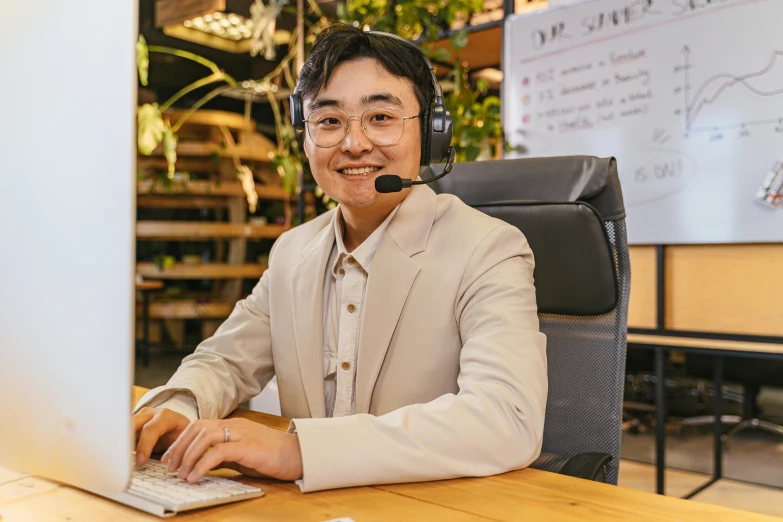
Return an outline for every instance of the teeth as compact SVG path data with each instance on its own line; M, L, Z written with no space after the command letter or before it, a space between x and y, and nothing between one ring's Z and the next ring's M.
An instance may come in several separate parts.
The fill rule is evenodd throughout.
M341 171L343 174L350 175L361 175L369 173L375 172L381 168L379 167L365 167L361 168L348 168Z

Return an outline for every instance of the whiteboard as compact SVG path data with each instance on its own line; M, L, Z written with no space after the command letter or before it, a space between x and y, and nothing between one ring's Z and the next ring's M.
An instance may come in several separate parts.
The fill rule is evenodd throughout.
M783 154L783 0L591 0L508 18L504 33L503 125L508 142L519 149L508 157L533 156L585 155L616 156L626 205L629 242L637 244L760 242L783 242L783 209L770 208L753 198L767 172Z

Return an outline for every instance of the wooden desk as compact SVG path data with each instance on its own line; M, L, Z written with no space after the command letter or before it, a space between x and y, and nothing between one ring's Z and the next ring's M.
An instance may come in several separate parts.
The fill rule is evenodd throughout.
M239 477L242 482L264 488L267 496L258 499L201 510L177 516L174 521L324 521L339 517L350 517L359 522L392 521L489 521L549 520L568 521L613 520L750 521L773 521L777 518L646 493L530 469L492 477L347 489L302 494L293 483ZM90 522L94 521L151 522L158 518L74 488L31 477L0 486L0 509L2 522L22 520L41 522L69 520ZM288 419L238 410L233 416L247 418L281 429L287 429ZM223 470L216 472L223 476L238 477L235 472ZM0 468L0 483L11 473ZM134 394L137 399L146 390L134 389Z
M760 342L755 342L731 340L702 338L647 334L629 333L627 337L627 343L634 344L670 347L676 349L682 349L693 348L707 350L718 350L730 352L739 352L773 354L783 355L783 344Z
M135 290L140 291L158 290L163 288L164 284L160 281L156 280L148 281L139 282L135 283Z

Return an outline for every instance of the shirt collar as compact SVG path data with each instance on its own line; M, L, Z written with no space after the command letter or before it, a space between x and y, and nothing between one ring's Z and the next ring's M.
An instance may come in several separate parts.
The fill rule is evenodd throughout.
M337 272L346 257L352 257L356 262L365 272L369 273L370 266L387 228L396 214L401 205L396 206L386 218L373 232L367 239L352 252L348 252L345 246L343 237L344 221L339 204L333 218L332 223L334 228L336 252L335 260L331 268L332 273L336 278Z

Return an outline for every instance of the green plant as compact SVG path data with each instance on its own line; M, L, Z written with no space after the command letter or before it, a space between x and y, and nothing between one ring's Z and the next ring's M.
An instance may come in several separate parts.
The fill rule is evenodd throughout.
M149 68L149 53L154 52L173 55L196 62L211 70L212 74L185 86L167 100L160 106L156 103L142 105L138 111L138 151L145 155L150 155L162 141L165 156L168 164L168 174L169 178L173 177L175 171L177 138L176 133L192 114L211 99L225 91L236 87L236 82L231 76L220 70L216 64L198 55L177 49L161 46L147 46L146 41L140 34L136 46L138 71L141 84L146 86L148 82ZM216 82L225 82L227 85L216 88L201 99L182 115L178 121L173 125L162 114L177 101L187 94L197 89Z
M483 10L484 0L398 0L394 1L382 0L348 0L337 8L340 21L358 26L368 26L375 30L393 33L408 39L416 39L420 37L427 41L435 40L443 31L448 31L454 22L460 19L467 20L473 14ZM460 39L466 36L468 32L461 32Z
M484 147L491 147L501 143L502 129L500 122L500 99L496 96L486 96L488 85L484 79L477 80L475 90L471 86L467 68L461 65L457 58L452 74L454 89L444 96L444 103L452 115L453 127L452 145L456 148L456 161L475 161ZM490 151L493 156L498 151Z
M164 155L168 166L167 181L173 180L176 169L177 132L195 112L210 100L224 92L238 87L235 79L218 68L216 64L196 54L164 46L148 46L143 36L139 35L136 47L139 78L142 85L148 85L149 65L149 53L154 52L172 55L199 63L209 69L213 73L184 87L159 106L155 103L142 105L138 110L138 149L141 154L150 155L162 143ZM200 88L218 82L225 83L206 94L185 112L174 125L164 115L165 111L185 95ZM247 166L241 164L239 157L235 155L234 160L237 177L241 182L247 198L250 210L254 212L258 197L254 188L252 172ZM221 129L224 135L231 136L226 129Z

